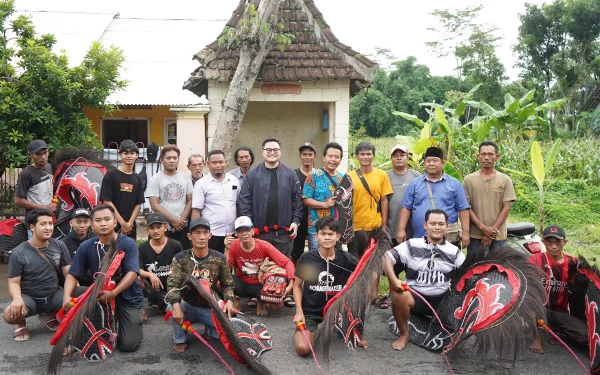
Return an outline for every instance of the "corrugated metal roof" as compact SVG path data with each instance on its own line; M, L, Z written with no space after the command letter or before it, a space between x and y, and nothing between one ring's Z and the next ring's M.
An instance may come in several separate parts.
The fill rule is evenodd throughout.
M55 51L64 49L69 57L71 65L77 65L85 55L92 41L102 38L101 42L106 46L113 45L123 49L126 60L123 68L122 77L129 81L127 88L110 96L109 102L125 105L184 105L206 103L206 97L201 98L182 88L184 82L198 65L191 59L202 45L208 44L223 28L225 20L221 19L202 20L193 18L187 19L148 18L125 16L115 16L115 13L102 12L94 13L57 11L59 12L19 12L31 16L37 32L41 34L49 33L54 34L57 40Z

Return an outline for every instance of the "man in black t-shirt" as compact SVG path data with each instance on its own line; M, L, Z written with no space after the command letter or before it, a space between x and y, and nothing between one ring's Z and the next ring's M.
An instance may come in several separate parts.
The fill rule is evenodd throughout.
M170 274L170 269L172 261L175 255L183 250L181 243L174 239L166 237L165 234L168 228L166 219L161 213L151 213L147 219L147 229L151 240L142 243L139 247L140 276L144 283L144 293L150 304L156 308L159 313L163 314L166 307L163 299L166 294L167 279Z
M134 171L135 162L139 155L139 149L135 143L131 140L124 140L119 147L119 156L123 162L119 168L108 171L103 179L100 194L100 200L114 208L116 212L117 227L115 228L115 232L126 235L135 240L137 234L135 221L139 213L141 206L145 201L142 178Z
M317 250L308 251L301 256L297 263L293 293L296 304L296 313L293 319L296 324L305 323L305 332L312 345L314 338L314 333L319 325L323 320L323 312L327 302L343 289L351 274L356 268L358 261L354 256L347 252L335 248L336 243L340 236L337 232L339 223L331 217L323 217L316 222L315 226L317 231L316 236L319 246ZM297 353L301 356L306 356L312 353L303 333L298 330L295 334L295 345ZM362 341L359 346L366 347L366 342Z
M25 216L32 210L37 208L44 209L55 212L58 204L52 202L53 196L53 183L52 168L48 162L49 154L48 145L42 140L34 140L28 146L28 157L32 158L33 164L28 166L19 173L14 198L15 206L25 208ZM28 238L31 238L31 232L28 227Z
M314 161L316 154L315 146L311 143L305 143L299 147L299 156L301 160L301 167L296 169L295 170L297 176L300 184L300 188L302 192L307 176L311 174L314 168ZM308 206L303 206L302 214L302 218L299 225L298 234L295 239L291 256L292 261L296 264L299 258L304 252L306 239L308 235Z
M66 246L69 252L70 258L73 259L78 249L79 245L88 239L95 236L91 230L91 214L86 208L78 208L72 212L70 223L71 229L67 236L59 238ZM87 275L79 279L79 285L89 287L93 282L92 274L88 273ZM64 279L59 276L59 282L61 286L64 284Z

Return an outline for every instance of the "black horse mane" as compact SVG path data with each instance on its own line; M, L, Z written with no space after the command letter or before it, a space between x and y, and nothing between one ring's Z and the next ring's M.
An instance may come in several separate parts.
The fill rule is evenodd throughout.
M85 159L90 162L98 164L108 169L114 168L114 162L108 159L104 159L102 150L99 150L95 148L87 147L66 147L57 151L51 162L54 172L60 164L66 161L73 161L80 157Z
M271 371L248 352L247 349L239 338L237 333L233 328L228 316L221 308L213 296L202 287L196 278L187 275L183 273L181 275L181 285L189 284L204 298L211 308L224 331L228 339L238 354L246 363L250 367L259 374L264 375L270 375Z
M515 359L517 354L527 347L527 337L524 324L528 325L532 331L537 330L537 319L547 319L544 304L545 289L541 281L543 275L541 269L522 254L508 246L504 247L490 251L480 251L469 254L463 264L457 271L452 281L452 288L456 288L456 283L474 266L486 264L496 264L512 270L519 277L521 285L517 299L513 307L501 318L489 327L475 332L476 340L477 355L483 358L493 353L497 354L498 358L502 357L511 356Z
M84 318L93 316L96 308L96 299L103 287L106 277L106 273L117 251L117 247L116 240L112 239L109 251L104 256L101 263L101 268L97 275L94 284L89 288L93 288L81 308L73 318L70 325L53 348L48 365L47 373L53 375L57 374L57 370L62 362L65 349L69 346L80 341L83 332L84 324Z
M377 243L376 247L369 259L363 259L357 268L354 272L359 272L351 285L346 285L338 299L328 308L327 312L323 318L323 323L319 325L315 333L314 343L315 351L327 361L329 357L329 350L334 328L333 323L336 315L338 311L345 311L346 304L355 316L360 316L365 322L365 316L366 308L370 306L372 296L375 285L375 275L380 274L383 267L383 257L386 251L390 250L391 246L391 240L388 231L384 228L368 232L357 232L354 241L358 241L359 248L366 249L369 245L370 239L374 238ZM362 262L362 269L359 268Z

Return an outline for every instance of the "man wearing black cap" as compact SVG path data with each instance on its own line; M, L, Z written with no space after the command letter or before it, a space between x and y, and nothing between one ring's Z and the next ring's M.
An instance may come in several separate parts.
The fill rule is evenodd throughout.
M307 179L307 177L314 171L314 161L316 154L315 146L311 143L304 143L299 148L299 155L301 162L300 168L294 169L299 180L301 192ZM304 251L306 239L308 235L308 206L303 206L302 215L302 219L299 226L298 233L295 239L291 256L292 260L296 262Z
M17 184L14 196L14 202L17 207L21 207L25 209L25 215L35 208L50 210L49 211L56 212L57 204L52 202L53 196L53 192L52 169L48 161L49 154L48 147L43 140L34 140L28 144L28 157L32 158L33 164L28 166L19 173Z
M164 313L166 307L163 300L166 293L167 279L170 273L171 264L175 255L183 250L181 243L174 239L166 237L165 233L168 229L167 222L162 214L154 212L149 215L146 220L147 229L150 239L139 246L140 264L140 276L144 283L143 287L145 296L147 297L150 304L156 308L159 313Z
M172 322L174 330L174 345L173 350L177 352L184 352L187 348L187 336L181 325L186 321L192 323L202 323L206 325L206 334L213 339L219 339L212 317L211 310L207 302L192 288L182 288L181 279L183 273L199 279L207 280L211 288L226 301L223 310L231 316L234 312L233 304L234 294L234 284L232 276L229 270L226 257L217 251L209 249L208 244L211 235L209 222L204 218L200 217L190 222L190 230L187 235L192 244L192 249L186 250L176 254L172 262L171 273L168 277L167 288L169 292L168 299L169 304L166 310L172 310Z
M557 225L551 225L544 228L542 241L547 251L531 255L530 260L541 268L544 274L542 281L546 289L547 297L546 309L548 325L552 330L562 333L580 343L587 343L588 339L587 323L569 314L569 301L570 287L574 283L577 272L577 258L563 253L563 248L567 241L563 228ZM542 341L538 334L529 348L533 353L544 354Z
M77 250L82 243L91 237L95 236L91 230L91 214L86 208L78 208L73 211L71 217L70 222L71 229L67 236L60 238L66 245L72 259L74 258ZM82 286L90 286L93 282L92 275L89 273L80 279L78 283ZM64 284L64 280L61 280L61 285Z
M429 147L424 155L425 174L415 179L410 182L403 197L396 239L400 243L408 239L406 235L406 226L411 218L413 226L413 238L423 237L426 233L424 228L425 214L429 209L440 209L448 214L448 226L445 239L458 246L462 240L462 247L466 248L469 243L469 211L470 207L462 184L456 179L444 173L444 166L445 162L443 151L437 147ZM460 217L460 224L457 223Z
M139 149L133 141L128 139L120 143L119 150L119 156L123 162L118 169L109 170L103 179L100 195L100 200L114 208L116 212L117 227L115 228L115 232L126 235L135 240L137 235L136 226L136 219L139 213L141 206L145 201L144 195L142 178L134 171L135 162L139 155Z

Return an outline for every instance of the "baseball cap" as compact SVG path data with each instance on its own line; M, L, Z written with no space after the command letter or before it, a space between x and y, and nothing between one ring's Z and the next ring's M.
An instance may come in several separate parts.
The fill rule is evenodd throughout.
M135 152L139 154L139 148L132 140L128 139L121 142L119 148L118 153L127 152Z
M543 233L543 238L554 237L563 240L566 238L565 232L564 232L563 228L557 225L550 225L546 227L545 226Z
M44 149L48 149L48 147L45 141L37 139L29 143L28 147L28 151L31 153L36 153Z
M162 214L156 212L150 213L146 219L146 225L149 226L156 223L166 224L167 222L165 218Z
M194 230L196 227L201 226L205 227L210 230L210 222L204 218L200 217L191 221L189 230L190 232Z
M395 151L399 150L406 154L411 154L406 146L405 146L398 144L392 147L391 151L390 155L394 154Z
M304 150L302 149L308 148L312 150L316 155L316 149L314 145L314 144L308 142L303 144L299 147L299 152L301 152Z
M84 216L90 218L91 218L91 214L90 213L87 209L83 208L79 208L75 210L74 210L70 217L73 219L77 217Z
M236 230L240 228L252 228L253 226L253 224L251 220L248 216L241 216L237 218L234 223L234 226Z

